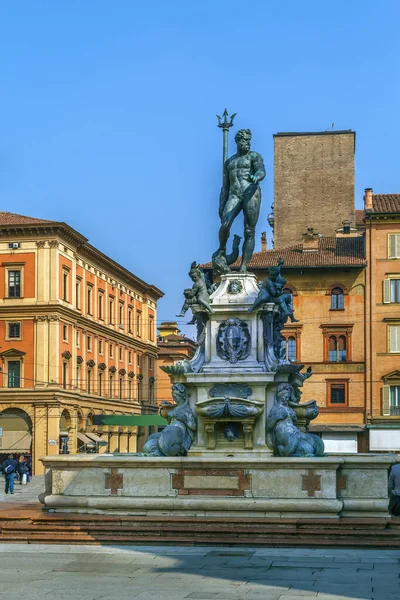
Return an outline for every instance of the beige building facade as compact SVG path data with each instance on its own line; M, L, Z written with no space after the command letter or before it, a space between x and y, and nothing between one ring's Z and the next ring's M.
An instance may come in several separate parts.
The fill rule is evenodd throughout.
M156 328L157 301L163 294L157 287L148 284L89 244L86 238L66 224L0 212L0 335L1 339L0 406L0 452L3 458L8 452L32 454L34 473L42 473L41 456L82 451L137 451L137 427L102 427L93 425L93 416L101 414L131 415L156 411L156 371L157 351Z
M400 451L400 194L373 194L373 189L367 188L364 197L366 233L366 251L368 263L367 276L367 301L368 321L366 350L368 425L370 450L375 451Z

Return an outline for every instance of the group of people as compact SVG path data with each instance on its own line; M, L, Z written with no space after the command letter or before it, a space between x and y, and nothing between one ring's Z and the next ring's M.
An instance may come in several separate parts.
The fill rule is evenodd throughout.
M6 460L2 463L2 472L5 478L5 494L9 493L14 494L14 489L15 479L19 480L20 484L22 485L25 479L27 484L29 482L32 474L32 462L30 454L27 456L21 455L15 458L13 454L10 454Z

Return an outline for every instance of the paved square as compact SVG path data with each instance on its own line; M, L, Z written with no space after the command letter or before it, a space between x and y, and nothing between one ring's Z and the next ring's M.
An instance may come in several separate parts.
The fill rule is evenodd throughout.
M204 547L158 547L0 544L0 598L11 600L51 598L89 600L262 600L400 600L400 551L394 550L308 549Z

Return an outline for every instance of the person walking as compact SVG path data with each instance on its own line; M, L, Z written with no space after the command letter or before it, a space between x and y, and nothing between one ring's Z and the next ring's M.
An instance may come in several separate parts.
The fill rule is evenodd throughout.
M393 516L400 516L400 463L399 463L392 466L389 478L389 510Z
M5 494L9 493L14 494L14 480L17 467L17 463L14 459L13 454L10 454L7 459L3 462L2 467L3 473L5 477Z
M23 455L21 455L18 462L17 469L19 476L20 481L20 485L23 485L24 476L25 474L25 480L27 484L29 481L29 470L27 464Z

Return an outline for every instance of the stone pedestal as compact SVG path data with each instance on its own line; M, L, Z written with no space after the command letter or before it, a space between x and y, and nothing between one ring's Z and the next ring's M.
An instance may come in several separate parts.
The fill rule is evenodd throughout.
M184 516L238 518L294 518L337 519L350 516L358 518L389 518L387 482L388 470L396 458L389 455L342 456L315 458L277 458L254 455L248 458L206 457L207 458L185 457L178 458L99 455L57 456L43 458L46 471L46 491L40 499L47 509L58 512L99 513L119 515L167 515L172 518Z

